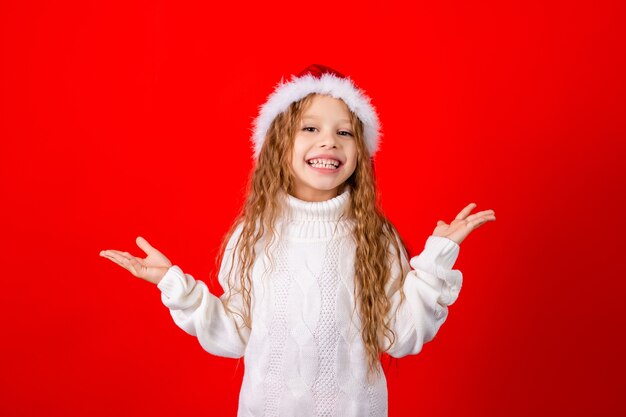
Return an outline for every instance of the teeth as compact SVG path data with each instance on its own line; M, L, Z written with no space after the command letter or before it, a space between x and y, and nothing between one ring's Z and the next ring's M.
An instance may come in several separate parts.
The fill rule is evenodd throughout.
M338 161L323 159L313 159L308 162L310 165L319 167L320 164L323 167L331 167L336 168L340 165Z
M309 164L313 167L320 168L326 168L337 169L336 165L328 164L314 163L316 164Z

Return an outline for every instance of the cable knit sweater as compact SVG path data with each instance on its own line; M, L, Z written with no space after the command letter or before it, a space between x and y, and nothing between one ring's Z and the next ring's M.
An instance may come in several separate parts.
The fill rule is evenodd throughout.
M368 384L366 351L362 339L358 305L353 294L356 245L351 233L355 223L342 215L350 201L350 187L341 194L324 202L307 202L283 193L284 213L277 222L279 237L271 247L273 265L264 251L265 240L261 239L256 249L257 257L252 269L252 329L245 328L239 316L231 314L224 306L227 292L220 298L212 295L202 281L196 280L176 265L172 266L158 284L162 301L169 309L174 322L187 333L196 337L206 351L215 355L234 358L244 357L245 371L239 398L238 416L330 416L387 416L387 387L384 374ZM462 283L462 272L451 269L459 254L459 245L445 237L429 236L421 254L408 260L405 253L392 263L392 276L396 277L400 271L406 278L404 285L406 299L400 304L399 279L390 280L386 289L392 303L391 325L398 339L388 351L393 358L419 353L424 343L430 341L447 318L449 305L457 299ZM224 290L228 291L226 273L231 266L230 255L241 229L241 224L229 241L219 273L219 280ZM229 308L241 311L241 297L232 296ZM380 345L388 349L390 341L381 337Z

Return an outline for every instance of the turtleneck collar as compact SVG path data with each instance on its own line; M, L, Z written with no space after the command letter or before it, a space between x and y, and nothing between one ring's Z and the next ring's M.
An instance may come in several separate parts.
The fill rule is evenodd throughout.
M284 227L283 231L285 235L292 238L307 239L327 239L333 236L337 236L342 235L350 231L350 223L347 218L347 209L351 200L350 196L351 190L349 186L346 186L341 194L326 201L312 202L301 200L287 193L283 193L285 203L284 207L285 211L281 217L284 223Z

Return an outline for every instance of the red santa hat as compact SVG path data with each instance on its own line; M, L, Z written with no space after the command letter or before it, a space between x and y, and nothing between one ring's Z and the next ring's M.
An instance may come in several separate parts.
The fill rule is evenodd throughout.
M259 116L254 120L254 125L252 138L254 158L257 159L270 126L275 117L287 110L290 104L300 100L311 93L328 95L343 100L351 111L355 113L364 125L364 140L371 157L377 151L381 135L379 119L375 107L370 103L370 99L362 89L358 88L350 78L327 66L312 64L286 82L282 80L276 85L274 91L269 95L267 100L260 108Z

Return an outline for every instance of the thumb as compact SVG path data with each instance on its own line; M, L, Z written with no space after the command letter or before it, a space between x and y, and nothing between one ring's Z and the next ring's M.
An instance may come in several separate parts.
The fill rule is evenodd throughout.
M136 244L148 255L149 255L155 251L157 250L154 247L150 245L146 239L140 236L139 235L136 239Z
M446 224L444 221L440 220L437 222L437 226L443 225Z

